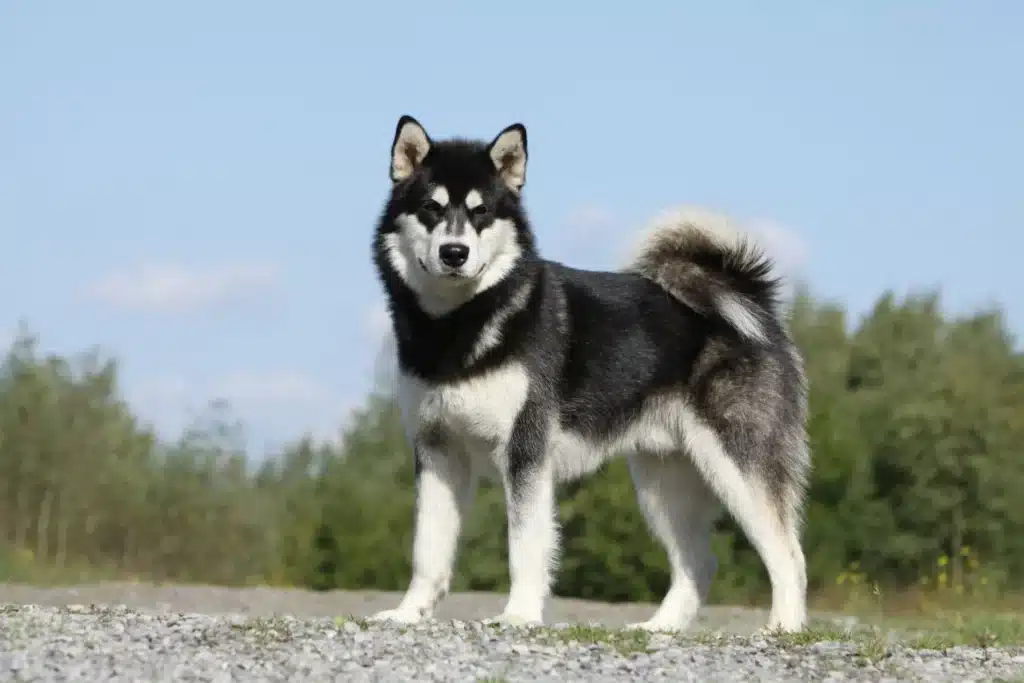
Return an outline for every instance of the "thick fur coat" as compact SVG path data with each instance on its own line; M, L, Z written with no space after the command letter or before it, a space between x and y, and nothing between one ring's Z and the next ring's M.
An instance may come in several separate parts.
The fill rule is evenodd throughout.
M400 605L375 617L410 622L428 617L449 588L460 530L480 476L494 477L504 485L509 521L510 596L499 620L511 623L541 623L558 549L554 485L590 474L613 456L626 456L646 521L667 552L673 576L670 589L655 614L638 628L675 630L687 627L704 601L717 565L710 547L711 526L721 505L737 520L767 566L774 592L769 627L795 631L806 623L806 575L799 531L810 460L806 442L806 390L802 359L788 335L778 300L779 282L769 258L720 216L694 211L670 211L648 226L627 266L615 272L582 271L541 257L522 201L528 157L526 129L518 123L503 130L489 143L457 139L434 141L413 117L400 119L392 145L391 190L372 242L375 264L388 301L399 358L398 400L418 473L412 580Z

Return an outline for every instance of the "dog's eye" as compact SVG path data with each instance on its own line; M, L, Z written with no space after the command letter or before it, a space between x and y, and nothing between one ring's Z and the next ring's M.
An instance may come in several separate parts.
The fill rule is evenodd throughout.
M421 208L429 213L434 214L439 214L443 212L443 207L436 201L431 199L427 199L421 206Z
M476 206L470 210L471 215L479 217L487 214L488 210L486 206L481 204Z

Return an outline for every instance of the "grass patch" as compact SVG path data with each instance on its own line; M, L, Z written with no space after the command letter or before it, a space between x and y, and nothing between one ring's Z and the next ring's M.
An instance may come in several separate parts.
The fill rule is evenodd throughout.
M613 629L591 625L580 624L558 629L539 629L538 635L546 640L568 644L577 643L583 645L604 645L623 655L649 652L651 633L638 629Z
M1024 618L1019 615L1007 615L976 613L935 614L930 617L886 617L871 619L857 626L845 628L826 622L812 622L805 630L794 633L767 634L773 641L784 647L804 647L823 642L854 643L858 655L866 662L876 664L889 656L893 647L900 646L915 649L942 651L957 646L988 648L1003 647L1024 647ZM721 641L722 636L715 634L699 634L688 639L710 644Z
M1010 589L1005 576L984 565L968 547L963 547L953 558L943 555L938 557L933 568L919 577L916 588L887 593L855 563L836 577L834 584L826 594L817 594L816 605L858 617L862 625L852 637L863 643L865 627L885 635L886 641L917 649L942 650L957 646L969 646L982 648L1024 646L1024 594ZM882 648L882 643L864 646L865 657L876 658ZM954 561L960 568L952 572Z
M765 634L773 641L783 648L806 647L819 643L833 642L838 643L853 643L856 647L856 654L866 663L876 664L889 656L891 643L888 633L876 627L861 627L844 628L830 622L822 621L812 621L804 630L796 632L782 632Z
M812 622L803 630L798 632L773 634L769 636L782 645L789 646L805 646L822 642L846 642L856 637L858 633L854 630L842 628L834 624L826 622Z
M368 629L369 625L369 619L357 617L350 615L346 615L344 616L338 616L334 618L334 623L336 627L340 629L349 623L356 625L359 629L364 631Z
M857 654L860 658L868 663L875 664L887 658L890 653L890 643L887 634L879 630L871 630L870 632L862 634L860 639L857 640Z
M940 650L961 645L986 648L995 647L1024 646L1024 616L1009 614L957 613L940 613L929 619L919 618L892 619L904 635L908 645L915 648Z
M826 620L813 620L806 629L793 633L766 633L761 636L784 648L804 648L820 643L841 643L854 646L856 655L864 665L877 665L890 657L895 647L939 651L958 646L989 648L1000 647L1024 647L1024 619L1016 615L993 615L977 614L970 617L958 614L929 619L887 618L875 623L863 623L852 626L842 626ZM552 643L606 646L622 655L645 654L651 651L651 633L641 630L608 628L600 626L580 624L558 629L541 627L529 630L529 634L541 642ZM670 637L678 644L690 643L710 646L749 642L751 637L710 631L684 632Z
M864 625L848 630L829 627L812 627L803 632L794 634L784 634L777 637L795 645L826 641L852 641L867 646L866 654L874 656L884 643L892 643L916 649L943 650L958 646L965 646L986 648L995 647L1024 647L1024 618L1018 615L968 614L956 613L928 618L889 617L877 620L870 620Z

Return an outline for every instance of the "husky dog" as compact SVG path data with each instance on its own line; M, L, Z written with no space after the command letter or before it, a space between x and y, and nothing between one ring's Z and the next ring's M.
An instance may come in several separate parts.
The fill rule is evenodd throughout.
M508 126L491 141L433 140L413 117L400 118L391 147L391 190L372 242L375 264L386 295L397 345L399 406L415 459L417 494L411 583L399 605L372 618L412 623L428 617L449 589L460 531L480 475L501 481L507 503L510 593L498 623L542 624L558 547L555 484L588 475L615 455L625 455L646 522L669 555L672 585L653 616L635 628L679 631L691 622L705 598L718 564L708 544L720 504L736 519L769 571L773 597L768 629L794 631L806 625L806 574L800 532L810 458L806 438L806 389L802 358L787 333L778 301L780 283L768 258L719 216L683 209L654 220L627 267L615 273L580 270L540 257L522 199L527 167L527 133L522 124Z

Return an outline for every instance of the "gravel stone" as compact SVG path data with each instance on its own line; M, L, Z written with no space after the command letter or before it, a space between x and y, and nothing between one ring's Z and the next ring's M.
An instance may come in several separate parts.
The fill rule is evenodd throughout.
M534 629L488 626L480 620L500 610L501 595L452 595L436 620L410 626L369 623L359 618L397 602L398 595L378 593L308 593L293 591L104 584L99 586L50 589L0 585L0 680L24 683L40 681L206 681L330 681L396 683L409 681L522 682L698 681L702 682L811 681L991 681L1024 677L1024 649L956 647L945 651L917 650L893 643L879 660L869 661L856 642L820 642L797 646L752 633L764 623L764 611L709 606L695 629L718 629L717 637L611 634L568 625L574 623L617 626L650 613L651 605L611 605L560 600L552 601L552 628Z

